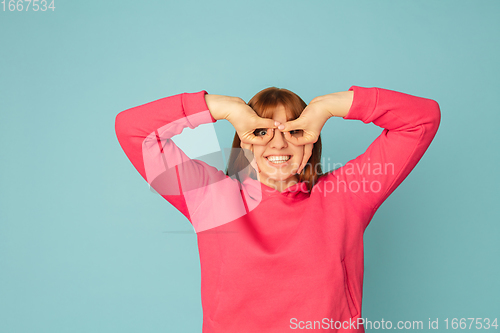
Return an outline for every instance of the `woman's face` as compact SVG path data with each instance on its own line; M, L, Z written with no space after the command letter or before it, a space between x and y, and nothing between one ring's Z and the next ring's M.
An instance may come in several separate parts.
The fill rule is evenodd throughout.
M303 146L296 146L286 140L283 132L279 131L278 129L274 129L274 136L265 146L261 145L253 145L253 151L256 162L260 170L260 176L264 178L263 180L269 179L277 181L283 181L293 177L291 180L296 180L295 172L299 167L303 157ZM288 120L286 110L281 104L273 112L273 119L283 124ZM256 131L256 135L264 135L267 129L260 129ZM295 136L302 136L302 131L298 130L290 133Z

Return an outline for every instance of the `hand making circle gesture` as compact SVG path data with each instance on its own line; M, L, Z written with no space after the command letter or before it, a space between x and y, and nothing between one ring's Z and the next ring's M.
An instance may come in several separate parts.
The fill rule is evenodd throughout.
M302 164L297 171L300 172L304 168L312 153L314 143L318 140L321 130L328 119L333 116L341 117L345 116L346 112L349 108L352 102L352 92L339 92L315 97L305 108L297 119L287 122L278 127L279 130L283 131L286 139L293 144L298 145L304 145L304 156ZM303 135L299 136L291 135L289 131L301 130Z
M257 136L254 134L256 129L262 128L269 129L274 129L280 124L272 119L262 118L256 114L254 110L241 98L229 96L206 94L205 98L208 107L213 116L216 120L225 119L231 123L235 129L242 143L250 144L265 145L273 138L273 131L271 130L267 131L265 135Z

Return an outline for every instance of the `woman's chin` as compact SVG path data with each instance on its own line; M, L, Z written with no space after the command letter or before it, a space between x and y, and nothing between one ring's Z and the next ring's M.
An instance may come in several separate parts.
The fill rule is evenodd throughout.
M295 175L290 172L283 172L269 173L261 172L260 175L261 177L265 177L267 179L276 182L290 180L290 178L294 177Z

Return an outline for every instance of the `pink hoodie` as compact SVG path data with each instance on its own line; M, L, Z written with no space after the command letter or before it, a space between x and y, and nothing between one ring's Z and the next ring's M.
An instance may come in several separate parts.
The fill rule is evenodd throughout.
M249 177L231 178L222 171L198 159L191 159L173 142L186 127L197 136L195 150L204 152L205 157L219 157L220 151L213 126L214 121L203 96L208 92L184 93L164 98L120 112L116 118L115 128L119 143L138 172L157 192L187 217L197 233L201 270L201 292L203 311L203 332L257 333L262 332L291 332L303 329L327 332L364 332L364 327L360 324L363 280L363 233L378 208L406 177L420 160L436 134L440 121L440 108L436 101L380 88L352 86L349 90L354 91L353 104L344 119L356 119L382 127L383 131L363 153L343 166L322 176L310 193L303 182L279 192Z

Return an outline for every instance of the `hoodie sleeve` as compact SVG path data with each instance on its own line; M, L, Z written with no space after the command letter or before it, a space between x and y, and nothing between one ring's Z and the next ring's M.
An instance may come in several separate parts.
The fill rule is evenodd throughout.
M185 128L196 129L190 133L188 148L196 150L198 156L221 153L213 126L203 130L196 127L203 124L212 124L216 121L211 114L205 102L205 96L208 92L204 91L193 93L184 93L167 97L122 111L115 118L115 131L120 145L135 168L154 190L174 206L188 218L197 232L211 228L224 222L224 217L220 215L214 216L217 209L224 210L220 196L235 190L239 191L238 185L222 171L198 159L191 159L174 142ZM237 207L238 196L233 196L236 203L231 203ZM226 209L226 215L235 211Z
M356 86L350 86L349 91L354 91L353 103L344 119L351 119L360 120L364 123L373 123L383 129L382 133L371 143L364 153L327 175L328 180L333 180L339 191L345 191L351 195L353 205L363 206L374 213L385 200L402 182L417 164L429 146L437 131L440 123L440 109L438 103L434 100L376 87L368 88Z

